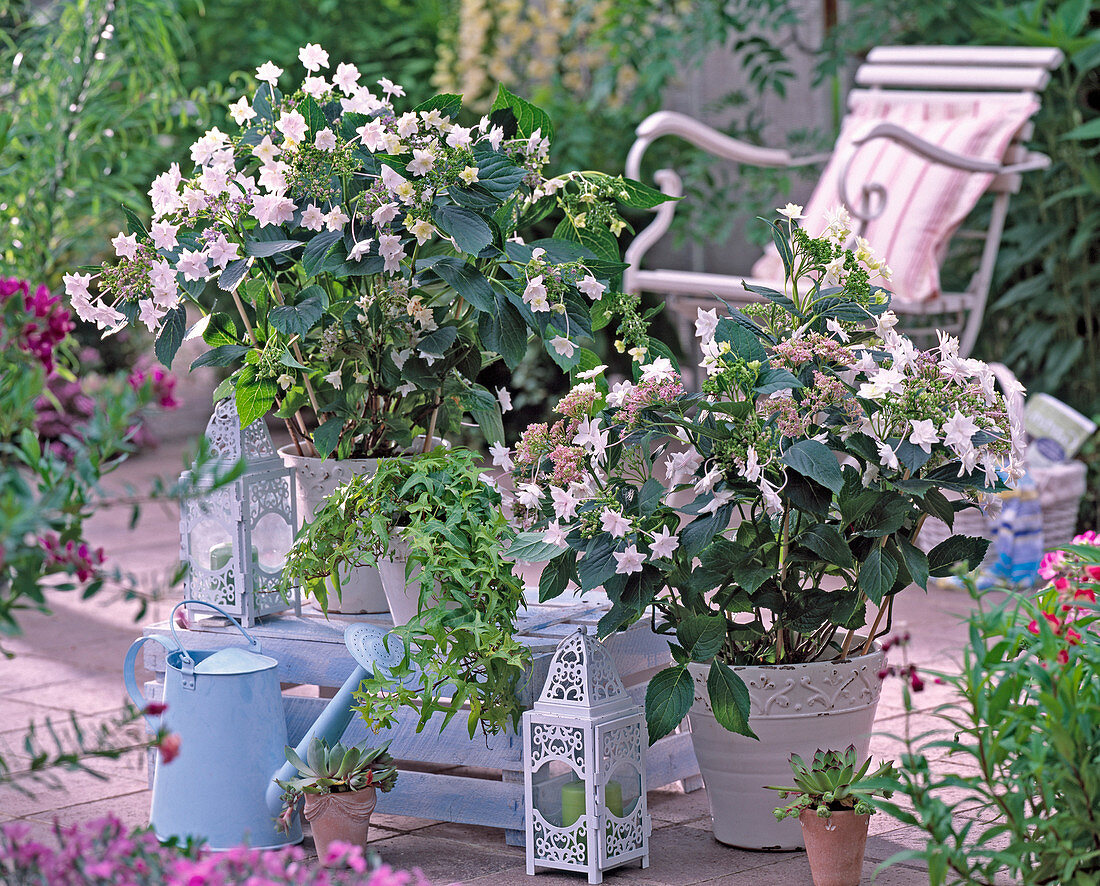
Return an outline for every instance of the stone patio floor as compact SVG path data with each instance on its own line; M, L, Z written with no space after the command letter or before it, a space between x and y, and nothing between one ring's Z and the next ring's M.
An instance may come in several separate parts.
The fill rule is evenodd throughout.
M165 619L180 591L154 594L143 620L135 622L136 606L105 594L84 602L75 594L51 594L52 617L30 612L22 618L25 635L2 644L16 656L0 662L0 752L18 769L23 733L31 721L66 721L71 710L84 725L102 722L126 701L121 677L124 652L144 624ZM653 826L650 868L625 867L606 875L609 884L758 886L811 884L805 853L762 853L733 850L713 840L705 790L686 794L672 787L649 792ZM388 864L398 868L419 867L433 883L554 886L576 886L585 882L583 875L543 872L533 880L525 876L523 850L506 846L500 830L381 814L372 819L371 844ZM103 781L84 774L61 774L59 789L37 787L33 798L0 786L0 822L18 819L46 838L55 819L65 825L113 813L132 826L147 824L149 805L144 756L133 752L124 758L100 765ZM173 504L144 504L136 528L130 529L129 507L102 507L89 526L91 539L106 547L112 563L134 574L141 586L152 592L163 585L178 556L178 518ZM922 668L950 670L966 639L961 619L970 608L965 593L931 589L927 595L915 589L898 597L893 628L912 632L910 658ZM922 835L880 814L872 818L863 882L892 886L928 883L928 876L915 862L905 862L875 873L879 863L900 851L921 845ZM110 478L109 486L117 492L146 490L155 475L171 483L183 465L183 450L195 421L183 415L169 427L177 433L158 448L128 462ZM879 710L871 754L897 758L901 743L888 734L903 732L904 720L899 680L888 680ZM927 712L944 699L943 689L929 682L927 691L914 697L919 709L911 725L917 734L933 724Z

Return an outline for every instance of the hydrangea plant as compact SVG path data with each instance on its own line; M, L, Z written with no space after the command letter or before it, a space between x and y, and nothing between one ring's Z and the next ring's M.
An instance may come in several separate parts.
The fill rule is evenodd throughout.
M193 364L233 367L221 394L233 393L244 425L276 407L301 451L350 457L387 455L424 433L426 446L471 414L491 442L503 437L499 399L476 380L485 365L499 359L514 368L523 357L530 334L542 338L551 357L566 371L596 360L581 344L617 312L635 317L636 300L613 293L622 269L616 235L626 227L617 206L652 207L668 198L640 184L592 172L544 176L554 127L545 113L502 87L490 113L471 125L461 125L462 97L442 94L412 107L402 106L405 90L385 78L369 89L353 64L331 65L327 51L311 43L298 53L307 76L287 95L279 90L283 69L268 61L255 72L260 87L229 107L239 132L209 131L191 147L192 173L175 164L151 183L152 225L127 210L128 230L112 239L117 261L65 278L75 311L110 332L129 324L143 324L157 336L156 354L169 364L185 335L200 336L211 348ZM525 243L520 235L556 211L561 217L552 237ZM190 302L203 316L188 333L185 307ZM303 417L305 407L313 411L319 426L309 431Z
M788 217L772 226L787 271L785 292L755 287L763 302L725 317L700 309L697 324L706 376L701 393L689 393L668 357L643 356L633 379L608 387L599 366L558 405L559 422L528 429L514 451L496 447L495 462L514 473L513 518L526 529L510 552L519 559L549 561L540 580L540 598L555 598L572 582L587 590L603 587L614 605L599 625L604 636L654 612L657 629L671 635L674 663L650 681L646 702L651 741L670 732L685 716L695 696L689 662L709 665L707 684L716 717L726 728L750 736L747 689L731 666L804 662L866 652L888 626L892 597L907 586L948 574L957 561L981 562L988 542L955 535L926 553L915 543L923 521L930 515L952 524L956 510L1010 482L1018 473L1022 432L985 363L960 357L956 340L943 335L938 347L923 352L896 331L888 293L877 281L889 273L864 242L846 249L851 233L845 212L836 213L823 235L814 239L794 223L800 207L788 207ZM944 489L971 497L952 504Z

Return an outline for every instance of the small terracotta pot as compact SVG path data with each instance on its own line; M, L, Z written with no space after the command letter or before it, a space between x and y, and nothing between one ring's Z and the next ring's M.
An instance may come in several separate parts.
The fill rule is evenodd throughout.
M868 833L869 814L858 815L852 810L835 812L827 819L819 818L813 809L806 809L799 816L811 872L815 886L859 886Z
M366 848L370 817L376 805L377 799L376 787L371 786L357 791L325 794L306 794L303 815L310 822L318 856L323 860L326 856L329 844L337 840Z

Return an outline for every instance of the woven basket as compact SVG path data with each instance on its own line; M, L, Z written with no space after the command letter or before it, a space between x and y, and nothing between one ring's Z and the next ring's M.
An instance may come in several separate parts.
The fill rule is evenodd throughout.
M1075 535L1079 504L1086 490L1086 465L1078 460L1051 466L1030 469L1029 473L1036 483L1042 517L1044 550L1055 550L1070 542ZM992 523L978 508L969 508L956 515L953 529L950 533L945 523L933 518L926 519L918 537L918 545L926 551L943 541L950 535L965 535L992 539ZM962 496L945 492L948 498L960 500Z
M1078 460L1049 466L1029 468L1029 473L1036 485L1042 516L1044 550L1055 550L1070 542L1074 536L1080 502L1086 491L1086 465ZM989 518L977 508L969 508L956 515L952 532L942 521L930 518L925 521L917 540L918 546L927 551L951 535L964 535L992 539L992 524ZM1016 392L1015 377L1006 366L994 363L989 365L1002 387L1008 392L1008 408L1015 420L1022 424L1023 412L1023 396ZM949 499L962 500L962 495L945 493ZM992 546L985 561L991 560L993 553Z

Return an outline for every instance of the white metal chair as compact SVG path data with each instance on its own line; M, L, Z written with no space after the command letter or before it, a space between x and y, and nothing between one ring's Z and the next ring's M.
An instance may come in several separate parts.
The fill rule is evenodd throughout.
M1017 96L1036 100L1064 56L1058 49L1001 47L880 47L872 50L855 75L856 88L848 95L849 112L861 100L884 98L890 102L994 102ZM962 353L969 354L977 337L989 291L1010 196L1020 188L1020 173L1049 166L1049 158L1024 147L1034 128L1029 121L1018 130L997 162L945 150L923 138L918 126L908 129L891 122L880 122L852 143L857 153L873 140L886 139L935 164L991 178L987 191L994 193L987 226L979 230L962 226L953 236L982 241L980 260L963 292L942 292L929 301L910 303L895 300L894 307L911 335L930 339L938 327L960 336ZM625 290L664 293L682 325L685 346L693 340L691 325L698 307L715 308L715 294L736 307L758 299L742 286L743 279L752 284L776 287L777 281L702 272L642 267L645 254L670 228L678 202L670 201L656 208L656 219L639 233L626 252ZM640 123L626 162L625 175L640 179L642 158L649 145L665 135L676 135L706 152L734 163L777 168L794 168L828 161L830 154L795 159L788 151L754 146L725 135L677 111L659 111ZM911 199L908 194L889 191L895 181L849 181L854 152L839 172L839 195L863 234L869 222L881 216L890 201ZM662 192L679 198L683 193L682 180L673 169L660 169L654 177Z

